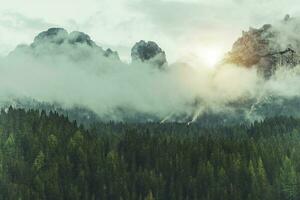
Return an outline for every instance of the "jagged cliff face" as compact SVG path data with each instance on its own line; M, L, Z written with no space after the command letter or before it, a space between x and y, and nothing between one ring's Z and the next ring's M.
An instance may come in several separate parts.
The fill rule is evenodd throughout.
M90 36L82 32L75 31L68 33L65 29L61 28L51 28L38 34L34 39L33 43L29 45L19 45L14 51L10 53L11 57L17 54L26 55L32 55L36 57L51 56L64 56L76 62L79 62L90 58L91 57L107 58L113 61L120 61L119 57L118 52L114 51L109 48L106 50L96 44L90 37ZM146 42L142 40L136 43L132 48L131 53L132 63L144 63L152 65L157 67L162 68L167 65L167 61L165 52L154 42L150 41Z
M300 50L300 35L296 33L300 30L298 22L288 16L286 16L284 20L278 25L274 26L268 24L258 29L252 28L247 32L243 32L242 36L234 43L231 51L227 55L225 59L225 63L231 63L247 67L258 67L258 72L262 74L266 77L271 76L276 69L281 66L292 67L298 64L300 60L299 56Z
M76 31L69 33L63 28L51 28L46 31L42 32L36 36L32 44L28 45L21 45L16 48L11 54L30 54L39 57L44 56L55 55L59 56L63 55L68 57L76 61L90 58L88 57L96 55L100 57L104 57L109 59L120 60L117 52L110 49L105 50L101 47L96 44L90 37L90 36L82 32Z
M133 47L131 51L132 62L144 62L149 63L153 65L157 66L160 68L167 64L166 54L165 53L156 43L151 41L147 42L146 42L142 40L141 41L136 43Z

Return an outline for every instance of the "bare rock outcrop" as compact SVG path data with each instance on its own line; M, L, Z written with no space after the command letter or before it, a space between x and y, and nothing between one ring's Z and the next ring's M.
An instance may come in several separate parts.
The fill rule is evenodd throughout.
M147 42L143 41L145 40L140 40L142 41L136 43L133 47L131 51L132 62L144 62L152 64L157 66L160 68L167 64L166 54L165 53L156 43L151 41Z
M246 67L257 67L259 73L266 77L270 77L278 67L284 66L285 67L293 67L300 62L300 58L298 54L300 53L300 35L296 32L300 30L299 23L288 15L277 25L273 26L269 24L264 25L260 28L250 28L248 32L243 32L242 36L234 43L231 51L227 55L225 59L225 63L231 63Z

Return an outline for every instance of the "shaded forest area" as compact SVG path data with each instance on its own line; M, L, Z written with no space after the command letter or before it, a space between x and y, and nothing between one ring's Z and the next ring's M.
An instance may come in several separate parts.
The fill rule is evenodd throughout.
M116 123L98 123L87 129L54 112L46 113L33 110L26 110L9 108L6 112L2 110L0 116L0 199L46 199L53 200L57 199L88 200L104 199L115 200L185 199L226 200L249 200L300 199L300 119L281 117L273 118L247 125L204 128L196 124L187 125L178 123L159 124L155 123L136 124Z

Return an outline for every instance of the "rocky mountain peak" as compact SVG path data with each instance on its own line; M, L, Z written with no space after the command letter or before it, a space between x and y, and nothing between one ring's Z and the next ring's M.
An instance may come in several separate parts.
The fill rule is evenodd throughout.
M141 41L136 43L133 47L131 51L132 62L149 62L149 63L157 65L159 67L161 67L167 63L165 52L154 42L152 41L144 42L146 41L142 40Z
M68 37L68 42L72 44L76 44L77 43L82 44L86 44L90 46L94 46L96 45L94 41L91 40L90 36L82 32L76 31L74 31L70 33Z
M88 55L98 54L101 56L112 59L119 60L119 56L117 52L110 49L104 50L94 42L88 34L82 32L76 31L69 33L63 28L51 28L38 34L34 39L33 43L30 45L20 45L10 54L18 53L22 53L31 54L36 56L45 55L65 55L74 58L74 54L80 56L81 54L86 56L83 57L88 58ZM70 49L74 50L72 55Z
M46 31L44 31L40 33L35 37L34 42L33 44L37 44L36 45L43 42L47 42L59 44L63 43L68 36L68 32L65 29L61 28L51 28Z
M295 32L299 29L293 22L292 18L288 15L286 15L281 23L275 26L275 27L269 24L265 24L260 28L250 28L249 31L244 31L241 37L234 43L231 51L227 55L225 59L225 63L231 63L250 68L253 67L257 67L259 72L264 76L267 77L271 76L277 67L283 66L288 67L293 67L299 63L300 61L298 54L300 49L300 36L295 38L295 35L289 35L290 31ZM285 30L289 30L288 32Z

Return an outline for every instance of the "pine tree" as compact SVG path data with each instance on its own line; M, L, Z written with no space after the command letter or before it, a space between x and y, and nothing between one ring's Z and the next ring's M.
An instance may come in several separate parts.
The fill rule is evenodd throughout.
M151 191L150 191L145 199L146 200L155 200Z
M297 177L296 171L291 160L286 156L285 156L282 167L280 169L280 174L279 176L280 184L281 198L285 200L292 200L297 199L297 190L298 186Z

